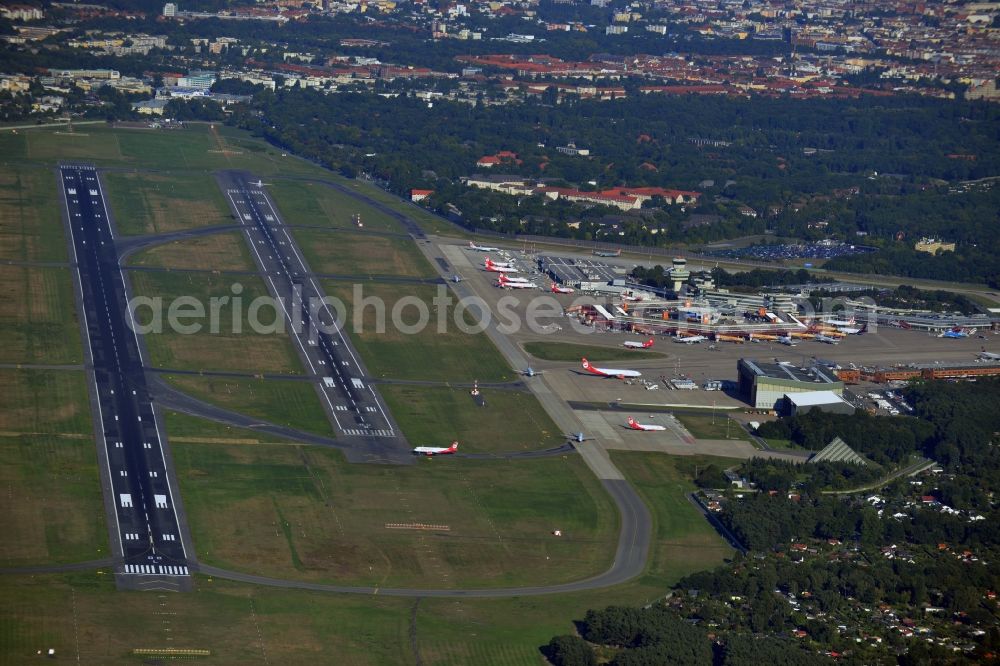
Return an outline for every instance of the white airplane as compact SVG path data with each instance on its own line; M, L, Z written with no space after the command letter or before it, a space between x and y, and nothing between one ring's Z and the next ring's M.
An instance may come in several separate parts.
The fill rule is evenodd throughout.
M624 347L631 349L648 349L654 346L654 338L649 338L646 342L630 341L625 341L623 344Z
M662 431L666 430L666 426L651 424L641 424L636 422L633 417L629 417L627 421L628 428L641 431Z
M469 244L469 249L476 251L483 252L499 252L501 248L486 246L477 246L474 242L470 241Z
M500 273L497 280L502 280L506 282L513 283L526 283L530 281L529 279L522 277L514 276L510 276L505 273Z
M817 334L815 337L815 340L823 343L830 344L838 344L839 340L835 337L833 337L821 334Z
M429 457L437 455L444 455L456 453L458 448L458 441L454 441L447 447L441 447L419 446L413 449L414 454L424 455Z
M582 358L582 365L583 369L592 374L605 377L615 377L620 379L640 377L641 373L635 370L607 368L599 368L591 365L586 358Z
M552 293L567 294L574 293L575 289L568 287L560 286L553 282L551 285L550 290Z
M500 272L515 273L519 271L509 262L494 262L488 257L485 258L484 266L487 271Z
M850 320L835 319L831 319L824 322L823 323L836 327L850 327L855 326L856 320L853 316Z
M513 281L501 273L498 281L497 286L507 289L527 289L538 288L538 285L529 281Z
M788 346L796 346L797 342L789 336L779 336L777 340L779 343Z
M674 336L674 342L679 343L690 344L694 344L699 343L708 339L706 336L698 335L692 336Z
M524 376L528 377L532 377L540 375L545 372L540 370L535 370L529 365L525 370L520 373Z
M991 361L1000 361L1000 353L982 351L978 354L978 358L982 360Z
M271 185L268 183L263 183L262 180L255 181L257 182L251 181L249 184L258 188L262 188L266 185Z

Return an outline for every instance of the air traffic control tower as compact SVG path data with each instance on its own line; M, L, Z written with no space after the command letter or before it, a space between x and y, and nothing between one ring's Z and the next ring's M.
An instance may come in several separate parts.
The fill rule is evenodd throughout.
M687 262L685 258L679 257L675 257L672 262L672 266L670 270L673 290L676 293L680 293L683 285L687 283L690 278L690 272L687 267Z

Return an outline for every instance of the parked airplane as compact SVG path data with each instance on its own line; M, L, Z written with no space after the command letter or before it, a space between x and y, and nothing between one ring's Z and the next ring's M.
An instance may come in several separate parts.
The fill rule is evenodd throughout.
M666 430L666 426L651 424L641 424L636 422L633 417L628 417L627 424L630 429L644 431L662 431Z
M476 251L483 252L499 252L501 248L486 246L477 246L474 242L470 241L469 244L469 249Z
M413 448L413 453L428 456L452 454L456 453L458 448L458 441L453 441L449 447L440 447L420 446Z
M497 282L497 286L504 288L523 289L534 288L538 288L538 285L532 282L524 280L515 280L508 278L505 274L501 273Z
M792 339L791 336L780 336L776 339L779 343L787 346L796 346L797 342Z
M828 344L838 344L839 340L838 338L825 335L821 334L817 334L814 339L817 341Z
M847 320L837 319L833 319L827 320L822 323L832 326L840 328L841 327L850 327L855 325L856 321L854 317L850 318L852 319Z
M938 337L944 338L957 339L966 338L975 333L977 329L965 329L958 327L956 327L950 330L942 332Z
M632 341L625 341L623 344L624 347L631 349L648 349L653 347L655 339L651 338L644 342Z
M1000 353L982 351L978 354L978 358L982 360L991 361L1000 361Z
M599 368L591 365L586 358L582 358L582 365L583 369L592 374L607 377L616 377L620 379L629 378L640 377L641 373L635 370L607 368Z
M561 286L553 282L551 285L550 290L552 293L567 294L574 293L575 290L573 288Z
M503 280L510 283L526 283L530 281L529 279L523 277L515 276L510 276L505 273L501 273L498 277L498 280Z
M508 262L494 262L488 257L486 257L484 264L487 271L500 272L515 273L519 271Z
M674 342L678 343L693 344L699 343L709 339L705 336L699 335L692 336L674 336Z

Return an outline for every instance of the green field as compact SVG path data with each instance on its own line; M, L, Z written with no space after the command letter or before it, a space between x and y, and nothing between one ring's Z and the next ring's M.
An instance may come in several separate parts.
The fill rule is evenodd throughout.
M333 274L359 276L395 276L428 278L435 277L435 271L410 238L374 235L347 231L328 231L309 229L295 229L293 234L312 271Z
M83 363L83 354L70 269L32 266L0 265L0 344L0 362L58 364Z
M185 239L151 247L130 256L127 262L129 266L150 267L187 270L216 271L255 271L256 267L253 262L241 232L234 231L200 237Z
M355 198L342 193L332 188L318 183L278 179L267 188L286 224L320 226L344 230L358 230L353 218L356 214L360 214L363 229L368 230L402 233L406 230L397 220ZM328 173L325 178L345 184L350 182Z
M348 285L339 282L325 281L324 288L326 295L340 299L347 306L348 324L347 328L371 375L380 378L466 382L478 379L482 381L509 381L517 377L484 333L468 334L461 332L454 323L454 307L448 309L444 334L437 332L438 313L432 302L439 292L435 287L428 285L390 285L382 283L367 283L360 285ZM418 332L409 335L392 324L392 310L403 297L413 297L424 303L430 318L428 325ZM362 297L376 299L383 303L384 325L380 332L378 325L378 309L374 306L364 306L363 316L353 317L354 288L360 288ZM417 324L418 318L414 305L399 310L399 320L406 326ZM448 297L447 288L442 285L438 288ZM471 325L471 320L467 315L464 320Z
M4 537L0 542L0 567L80 561L108 556L107 538L97 461L84 372L21 370L0 370L0 483L4 489L0 496L0 512L4 517Z
M174 443L174 459L200 561L246 571L289 578L384 586L446 587L483 586L495 587L574 580L598 573L609 566L617 533L615 507L578 456L521 462L424 459L406 467L346 464L339 452L328 449L283 445L236 446ZM448 530L391 529L386 524L446 525ZM564 531L562 538L551 535L554 528Z
M20 663L34 657L37 646L54 647L63 658L75 659L78 650L83 664L135 664L131 650L140 646L209 649L212 656L202 660L217 664L320 663L335 655L338 664L380 665L415 664L504 666L541 663L538 649L554 635L573 632L572 620L581 619L587 609L612 604L643 605L664 594L680 575L719 564L730 552L683 496L694 488L689 479L695 465L724 459L673 458L657 454L615 452L614 459L649 504L656 523L656 543L648 575L632 583L598 591L551 596L488 600L466 599L422 599L324 594L250 586L198 576L196 594L124 594L116 592L109 575L0 576L0 594L6 600L0 609L0 662ZM237 466L255 478L258 467ZM278 477L278 467L268 471Z
M564 442L563 434L550 419L532 393L519 391L482 389L481 394L487 406L481 407L473 401L468 389L440 387L396 385L383 385L378 388L393 415L408 439L416 445L445 446L452 440L460 441L461 450L472 452L500 452L543 449L558 446Z
M570 343L541 341L524 342L523 348L529 354L541 360L563 362L578 362L583 358L593 361L601 362L605 361L630 360L649 358L664 358L667 354L646 350L632 350L621 347L614 348L594 345L582 345Z
M302 373L302 367L293 347L293 342L283 329L287 323L282 313L269 306L261 308L257 319L266 327L277 321L282 325L281 331L274 333L257 333L251 328L250 307L255 298L269 295L263 282L259 277L241 276L237 279L208 273L133 272L131 276L134 296L162 297L162 332L147 333L144 337L151 356L151 366L187 370L223 370L259 373ZM170 304L180 297L191 297L204 308L205 317L181 321L184 325L202 323L200 332L186 334L168 325ZM212 297L233 297L235 284L241 285L240 303L234 327L234 302L220 302L217 332L213 333L210 327ZM146 326L154 322L150 307L142 307L135 310L140 326ZM271 303L269 296L264 302Z
M676 417L696 439L722 439L745 440L749 439L745 431L736 422L726 423L731 420L721 409L714 417L710 414L675 413Z
M426 233L433 234L446 235L463 238L468 238L472 237L457 226L418 206L402 200L394 195L381 189L374 185L363 181L335 178L343 184L353 190L395 211L403 214L414 220Z
M52 170L19 165L4 167L0 172L0 259L28 261L66 261L68 252L64 229L62 208L58 194L58 177Z
M201 444L251 445L263 443L281 444L286 443L292 443L281 438L262 431L246 428L234 427L191 415L177 412L168 411L163 414L164 423L170 442Z
M613 461L637 490L652 513L656 524L656 533L648 570L642 582L666 588L682 576L722 564L733 552L699 511L686 497L694 488L692 480L695 469L712 463L722 468L736 463L740 460L705 456L679 457L656 453L616 452L611 453Z
M223 195L214 179L203 174L175 173L120 173L112 172L103 175L107 186L107 198L117 230L121 236L166 233L213 225L235 224Z
M114 128L95 124L77 128L71 133L64 128L35 129L13 132L0 132L0 160L11 165L32 161L53 165L62 160L86 160L98 165L169 170L201 171L210 180L210 170L225 169L247 169L258 175L268 176L279 172L288 175L327 176L329 172L292 157L281 157L281 151L262 142L254 140L245 132L223 128L212 128L202 123L188 123L185 130Z
M292 380L274 380L186 375L169 375L164 378L175 387L206 402L279 425L291 427L331 437L335 434L311 382Z

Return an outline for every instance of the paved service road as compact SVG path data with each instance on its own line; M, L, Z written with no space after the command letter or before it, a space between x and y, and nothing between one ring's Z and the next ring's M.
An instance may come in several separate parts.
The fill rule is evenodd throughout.
M71 231L73 254L82 301L84 340L92 367L90 375L100 459L114 555L123 558L115 570L121 585L147 587L162 580L165 586L183 587L189 584L189 545L177 503L179 496L168 461L169 454L147 390L140 341L130 324L127 283L119 265L109 213L96 171L90 166L61 166L60 175L67 221Z
M651 519L647 509L626 481L605 480L601 482L621 510L621 528L619 541L613 564L607 571L592 578L561 584L515 588L477 589L445 589L387 588L356 586L344 586L278 579L231 571L207 565L198 565L198 572L212 576L242 582L283 588L342 593L381 595L403 597L471 598L503 598L544 595L575 592L599 589L627 582L643 572L648 551Z
M312 307L323 302L324 294L260 182L254 183L248 174L231 171L217 174L218 180L273 297L279 298L289 325L288 330L308 371L322 380L317 386L317 390L339 437L361 440L370 447L373 457L381 459L407 449L407 444L376 390L367 379L367 372L359 356L339 326L334 326L335 316L328 306Z

